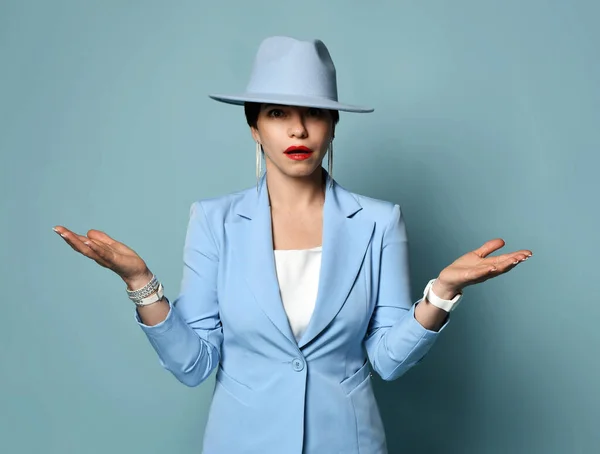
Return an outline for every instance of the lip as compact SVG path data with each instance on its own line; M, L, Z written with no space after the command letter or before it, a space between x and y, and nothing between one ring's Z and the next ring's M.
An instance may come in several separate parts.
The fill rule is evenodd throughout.
M303 146L290 146L283 152L286 153L297 152L301 152L312 153L313 151L307 147Z

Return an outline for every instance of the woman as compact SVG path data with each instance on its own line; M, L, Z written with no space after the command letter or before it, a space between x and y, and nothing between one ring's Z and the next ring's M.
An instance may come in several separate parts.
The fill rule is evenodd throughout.
M422 359L448 322L448 313L455 308L464 288L506 272L531 255L528 249L488 258L505 243L497 238L456 260L427 285L423 297L413 305L410 300L407 238L400 206L351 193L332 180L332 146L339 110L368 113L371 109L338 103L335 69L325 45L319 41L304 42L285 37L271 37L261 43L246 93L238 96L210 95L216 100L244 106L257 153L257 187L192 204L184 251L184 268L180 294L172 303L164 296L162 286L135 251L97 230L90 230L86 236L78 235L59 225L55 229L75 250L117 273L126 283L129 296L137 305L136 318L157 353L162 365L188 386L198 386L219 366L204 441L204 454L223 453L387 453L383 427L371 385L369 364L385 380L394 380ZM261 154L265 153L266 173L260 176ZM322 160L328 152L329 173L322 168Z

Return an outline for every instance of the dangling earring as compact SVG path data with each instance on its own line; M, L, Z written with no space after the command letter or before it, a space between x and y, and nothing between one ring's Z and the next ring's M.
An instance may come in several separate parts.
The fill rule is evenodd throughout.
M328 170L330 181L330 187L334 186L333 185L333 148L334 150L333 143L333 139L332 139L329 145L328 156Z
M259 182L262 170L261 166L262 162L261 155L261 146L259 142L257 140L256 145L256 181L257 193L259 189Z

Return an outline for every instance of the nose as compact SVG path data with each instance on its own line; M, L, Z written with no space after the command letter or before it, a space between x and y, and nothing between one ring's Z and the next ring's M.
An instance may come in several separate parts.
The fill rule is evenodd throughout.
M298 112L294 112L290 117L289 128L288 133L290 137L299 138L305 138L309 135L305 125L304 120L304 116Z

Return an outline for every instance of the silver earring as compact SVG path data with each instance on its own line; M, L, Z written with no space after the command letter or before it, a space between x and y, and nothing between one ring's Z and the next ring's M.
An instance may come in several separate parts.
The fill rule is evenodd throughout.
M261 147L260 143L257 140L256 145L256 181L257 193L259 189L259 182L262 170Z
M333 184L333 148L334 150L333 143L333 138L329 145L328 156L328 171L330 179L330 188Z

